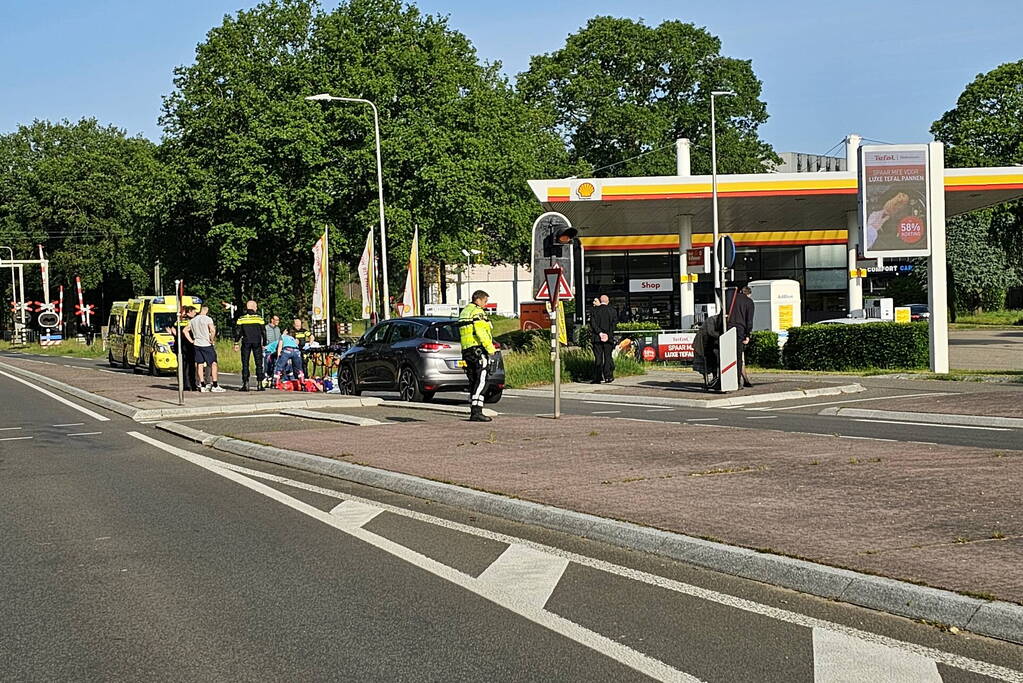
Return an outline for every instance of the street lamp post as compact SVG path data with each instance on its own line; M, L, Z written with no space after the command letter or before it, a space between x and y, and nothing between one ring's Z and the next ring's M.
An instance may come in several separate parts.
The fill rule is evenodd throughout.
M466 281L466 304L471 303L471 297L472 293L470 283L470 273L472 256L482 254L481 250L475 249L470 249L468 250L463 248L461 251L467 260Z
M719 243L719 223L718 200L717 171L715 98L719 96L734 96L736 92L728 90L711 91L710 105L711 119L711 145L713 238L715 272L714 275L716 288L720 291L721 318L722 324L722 335L727 331L726 314L726 300L725 283L722 262L724 255Z
M378 185L379 223L380 230L383 289L384 319L390 319L390 304L388 280L386 234L384 204L380 131L378 110L374 103L366 99L334 96L324 93L306 97L307 101L335 101L359 103L369 105L373 112L374 120L377 177Z

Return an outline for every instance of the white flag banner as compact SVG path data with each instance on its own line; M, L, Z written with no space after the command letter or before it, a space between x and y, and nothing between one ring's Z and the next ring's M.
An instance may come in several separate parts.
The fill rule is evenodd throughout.
M361 287L362 301L362 319L369 319L373 311L374 303L374 289L375 275L373 245L373 231L370 230L366 242L365 248L359 263L358 269Z
M312 249L314 282L312 302L312 319L317 321L326 319L326 308L324 298L326 275L327 256L325 252L326 246L326 233L315 244Z
M416 225L412 242L405 287L399 310L401 316L411 316L420 315L419 267L419 250L418 227Z

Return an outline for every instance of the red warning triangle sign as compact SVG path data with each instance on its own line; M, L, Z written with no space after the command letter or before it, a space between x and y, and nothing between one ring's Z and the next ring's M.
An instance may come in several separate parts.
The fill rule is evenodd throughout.
M570 287L561 270L557 268L558 272L557 277L557 299L566 300L570 300L574 298L573 294ZM545 280L538 291L535 296L535 300L551 300L550 289L546 280ZM548 273L545 269L545 275Z

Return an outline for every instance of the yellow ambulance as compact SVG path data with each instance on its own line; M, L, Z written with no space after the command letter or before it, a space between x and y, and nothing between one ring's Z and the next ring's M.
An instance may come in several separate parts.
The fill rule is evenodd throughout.
M176 335L175 327L178 319L178 298L174 296L147 296L129 300L126 308L124 328L124 351L122 367L132 367L136 373L148 372L152 375L171 373L177 370L177 360L175 343ZM184 296L180 305L198 308L203 302L199 297Z
M126 347L125 342L125 331L124 326L128 303L127 301L116 301L112 304L107 327L107 335L108 361L111 367L121 366L126 367L124 363Z

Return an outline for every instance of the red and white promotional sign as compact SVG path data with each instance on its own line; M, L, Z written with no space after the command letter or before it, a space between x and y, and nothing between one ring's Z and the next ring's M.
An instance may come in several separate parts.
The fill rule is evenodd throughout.
M861 147L859 187L861 210L860 216L862 253L866 258L891 257L928 256L930 251L930 240L929 149L926 144L916 145L877 145Z
M711 272L710 247L699 247L686 250L686 257L687 269L689 273L707 273Z
M693 360L694 356L693 344L695 339L696 333L687 332L685 333L664 333L657 335L657 350L659 360L666 361L689 361Z

